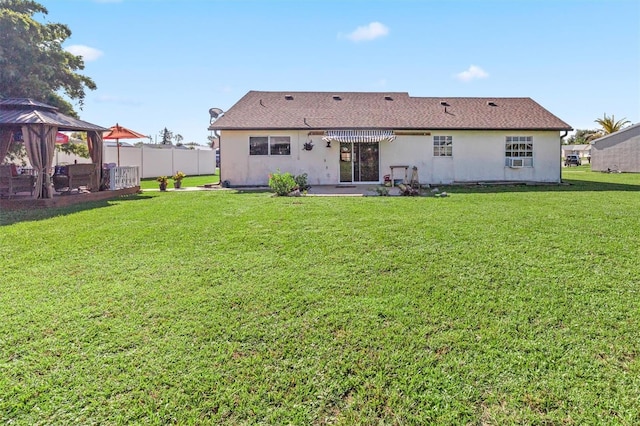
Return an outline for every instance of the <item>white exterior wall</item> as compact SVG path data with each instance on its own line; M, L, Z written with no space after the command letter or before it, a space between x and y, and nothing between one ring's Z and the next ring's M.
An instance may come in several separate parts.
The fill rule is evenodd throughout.
M338 144L332 143L331 148L326 148L326 143L322 141L322 136L314 136L308 137L308 132L298 131L226 131L221 134L220 143L221 181L228 180L232 186L267 186L269 174L277 171L288 172L294 175L308 173L308 183L313 185L336 184L339 180ZM249 156L249 138L253 136L291 136L291 156ZM311 151L302 150L303 144L310 139L314 145Z
M379 181L383 182L383 176L390 173L390 165L409 165L408 174L411 178L411 167L417 166L420 183L441 184L458 182L509 181L560 182L561 164L560 131L433 131L427 136L399 136L392 142L380 142L380 172ZM308 136L308 131L223 131L220 144L221 160L221 181L228 180L231 186L268 185L268 174L278 170L295 174L307 173L309 185L333 185L339 183L339 144L334 141L328 149L320 136ZM534 167L513 168L505 167L505 150L506 136L532 136L534 147L533 159ZM249 136L291 136L291 156L249 156ZM453 157L433 157L433 139L434 135L453 136ZM302 150L303 144L311 138L314 146L311 151ZM394 170L394 177L398 178L398 172Z
M570 154L575 154L584 159L590 156L591 149L590 145L582 144L577 145L562 145L562 154L563 158Z

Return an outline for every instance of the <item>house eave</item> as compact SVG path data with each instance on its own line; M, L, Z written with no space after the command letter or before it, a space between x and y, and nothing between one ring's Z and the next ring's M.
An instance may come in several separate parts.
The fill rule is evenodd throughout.
M400 131L422 131L426 132L435 130L440 131L570 131L574 129L570 127L538 128L525 127L527 128L511 127L443 127L408 127L396 126L390 127L368 126L330 126L298 127L248 127L244 126L240 127L223 127L211 126L207 129L211 131L217 130L221 131L308 131L315 130L319 131L334 130L368 129L373 130L386 130L388 129Z

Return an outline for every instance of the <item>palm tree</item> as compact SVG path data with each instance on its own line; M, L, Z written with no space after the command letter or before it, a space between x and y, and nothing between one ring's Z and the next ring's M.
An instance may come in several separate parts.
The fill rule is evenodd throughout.
M605 113L603 118L596 119L595 122L601 126L601 133L604 135L610 134L618 131L624 128L628 124L630 124L630 121L626 120L626 118L616 121L614 115L608 117Z
M573 135L566 139L565 144L589 144L598 138L603 136L602 132L598 130L586 129L577 129Z

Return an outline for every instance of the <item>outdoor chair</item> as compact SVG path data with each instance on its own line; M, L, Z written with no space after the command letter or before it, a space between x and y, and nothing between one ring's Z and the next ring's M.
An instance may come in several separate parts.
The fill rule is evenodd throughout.
M31 196L33 196L35 181L35 176L27 174L18 174L16 166L13 164L8 165L0 165L0 195L2 196L6 195L10 198L14 195L20 192L29 192Z

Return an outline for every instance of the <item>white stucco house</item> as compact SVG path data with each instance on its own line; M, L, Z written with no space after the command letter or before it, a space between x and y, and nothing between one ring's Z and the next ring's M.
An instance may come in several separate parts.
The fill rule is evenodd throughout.
M223 114L213 116L209 129L219 135L221 182L227 181L230 186L267 186L269 174L278 170L295 174L307 173L310 185L333 185L383 182L386 175L403 176L406 169L411 173L416 166L420 184L443 184L459 182L500 181L561 182L561 139L572 127L529 98L459 98L411 97L408 93L346 92L278 92L250 91Z
M567 155L572 154L578 155L582 159L588 159L591 154L591 144L568 144L566 145L562 145L562 154L565 159Z
M640 123L638 123L595 140L592 144L592 150L591 169L595 171L607 171L608 169L626 172L640 172Z

